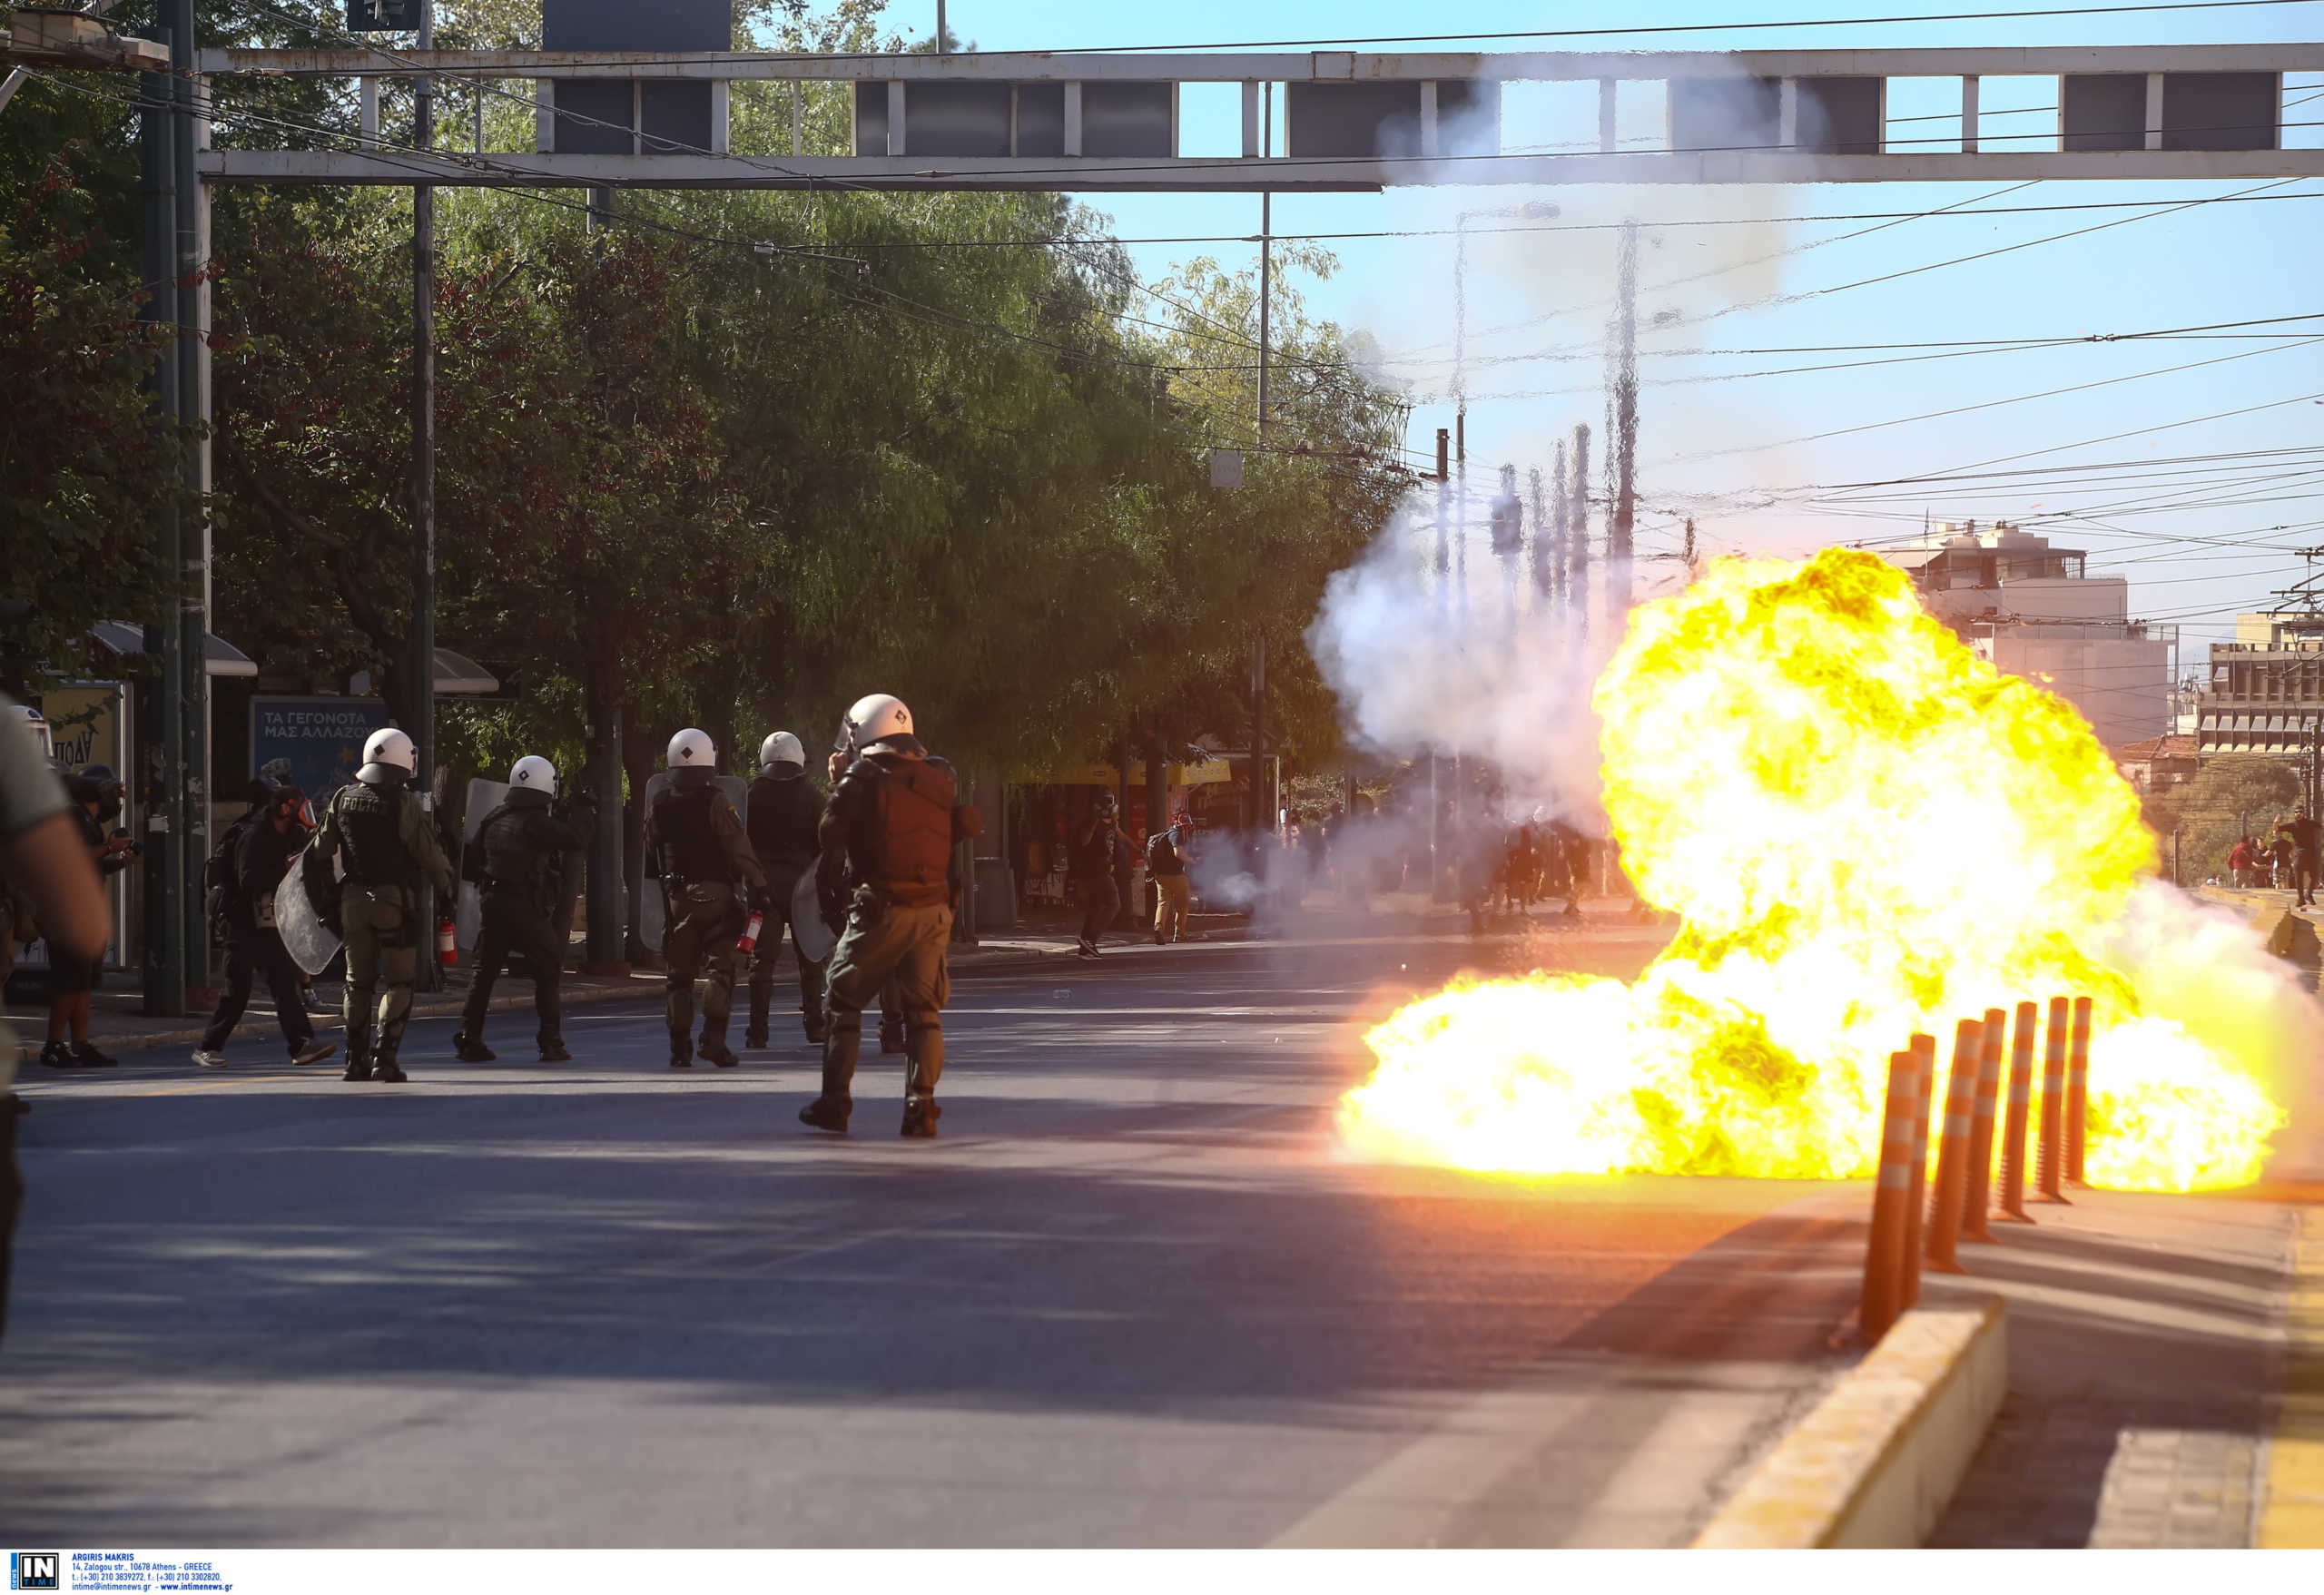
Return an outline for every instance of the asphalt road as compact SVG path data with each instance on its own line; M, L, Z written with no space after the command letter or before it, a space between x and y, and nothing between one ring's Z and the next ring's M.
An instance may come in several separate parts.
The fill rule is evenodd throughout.
M866 1058L852 1138L817 1137L793 1119L816 1075L793 1019L739 1071L668 1070L657 1011L603 1004L570 1013L571 1066L530 1062L529 1014L495 1017L502 1063L456 1064L448 1020L414 1025L404 1088L342 1084L335 1065L294 1076L268 1045L241 1044L231 1074L197 1073L180 1052L131 1057L117 1077L30 1078L23 1155L30 1189L0 1374L0 1541L80 1545L1155 1545L1682 1542L1755 1449L1834 1371L1825 1341L1847 1305L1851 1208L1817 1187L1724 1181L1509 1181L1351 1161L1332 1134L1333 1103L1364 1071L1363 1025L1473 955L1462 944L1378 941L1163 949L958 983L940 1141L899 1140L900 1059ZM1635 965L1647 947L1618 934L1567 942L1565 962Z

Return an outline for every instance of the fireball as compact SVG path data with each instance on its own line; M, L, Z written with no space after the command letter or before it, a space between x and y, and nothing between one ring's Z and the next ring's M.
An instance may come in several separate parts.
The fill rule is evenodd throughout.
M1807 562L1722 560L1681 594L1641 606L1596 688L1607 813L1641 900L1680 915L1679 932L1636 983L1552 974L1460 983L1398 1011L1368 1036L1379 1068L1341 1104L1343 1136L1369 1156L1530 1175L1633 1172L1830 1178L1872 1172L1886 1058L1916 1029L1945 1035L1951 1019L2067 993L2095 999L2087 1168L2093 1184L2145 1191L2220 1188L2256 1180L2283 1116L2268 1088L2305 1008L2248 935L2223 935L2201 909L2152 881L2157 853L2134 793L2073 707L2039 687L1999 674L1922 609L1901 572L1867 554L1831 550ZM2207 1011L2207 988L2248 1004L2232 1022ZM2219 968L2211 984L2184 966L2196 947Z

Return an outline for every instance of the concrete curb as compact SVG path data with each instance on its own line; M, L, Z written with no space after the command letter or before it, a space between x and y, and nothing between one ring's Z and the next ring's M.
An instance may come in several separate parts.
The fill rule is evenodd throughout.
M1922 1545L1943 1514L2000 1406L2007 1383L2005 1318L2002 1301L1990 1297L1961 1309L1916 1309L1905 1314L1865 1359L1762 1459L1693 1543L1699 1549L1912 1548Z

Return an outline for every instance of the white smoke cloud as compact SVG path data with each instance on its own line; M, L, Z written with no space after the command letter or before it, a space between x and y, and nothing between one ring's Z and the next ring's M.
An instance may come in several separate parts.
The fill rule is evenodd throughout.
M1541 593L1526 573L1493 555L1481 527L1472 529L1467 559L1453 546L1450 575L1434 576L1435 512L1423 497L1406 507L1363 560L1332 577L1305 641L1323 674L1341 700L1343 724L1354 743L1366 751L1404 761L1430 753L1482 761L1497 773L1516 811L1544 803L1558 816L1593 830L1599 818L1599 724L1589 700L1597 674L1620 637L1602 615L1581 615L1562 597ZM1472 494L1471 517L1481 517L1485 495Z

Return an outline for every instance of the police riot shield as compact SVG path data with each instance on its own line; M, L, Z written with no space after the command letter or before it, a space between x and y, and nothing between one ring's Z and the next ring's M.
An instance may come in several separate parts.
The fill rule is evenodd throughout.
M666 906L660 881L660 861L650 852L645 861L645 886L638 911L638 932L641 944L656 954L662 950L666 926ZM748 783L739 776L723 775L714 780L747 825ZM650 777L645 792L645 806L649 815L656 800L670 788L673 773L665 769Z
M472 777L468 785L463 832L464 847L474 848L483 821L504 801L509 789L505 783ZM481 898L477 886L464 879L460 883L455 914L457 945L464 953L474 949L481 930Z
M817 871L812 868L801 874L790 903L792 929L797 955L807 963L821 963L831 956L837 940L822 918L817 891Z
M304 887L303 852L292 863L274 894L274 925L294 961L309 975L320 975L331 962L340 949L340 938L325 926L310 901Z

